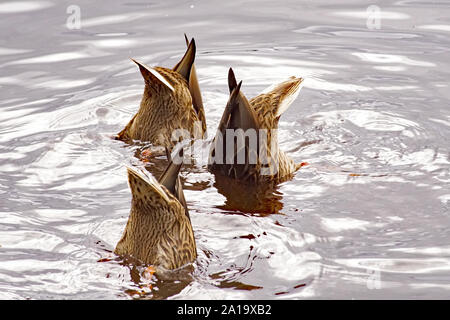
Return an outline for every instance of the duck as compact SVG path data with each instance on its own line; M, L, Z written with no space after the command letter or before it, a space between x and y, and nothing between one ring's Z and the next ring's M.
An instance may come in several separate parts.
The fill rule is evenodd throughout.
M136 140L143 142L149 142L153 145L166 148L166 155L170 152L179 140L175 141L172 136L174 130L180 129L184 130L195 139L204 137L206 130L205 114L194 62L196 53L196 45L193 37L190 42L185 34L187 49L183 57L172 69L158 66L151 67L134 59L130 59L138 66L145 83L145 86L139 109L122 131L116 135L115 139L129 142Z
M131 258L147 265L153 266L160 271L175 270L191 264L197 258L197 252L194 234L179 175L179 171L182 163L176 165L172 159L158 181L131 167L127 167L128 181L132 196L130 214L121 238L117 244L114 253L119 256Z
M290 106L297 97L302 86L303 78L293 76L282 82L271 86L255 97L248 100L241 90L242 81L237 83L234 71L230 67L228 75L229 98L218 127L216 135L211 144L208 164L208 168L211 172L223 175L244 182L253 183L257 182L276 183L282 182L292 178L294 174L303 164L297 164L285 153L279 147L277 130L280 117ZM235 135L227 140L228 131Z

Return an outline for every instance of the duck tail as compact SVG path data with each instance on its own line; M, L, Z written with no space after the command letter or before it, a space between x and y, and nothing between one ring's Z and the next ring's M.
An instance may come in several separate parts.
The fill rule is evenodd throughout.
M127 167L128 178L128 182L131 190L132 196L134 200L139 200L143 202L148 202L148 196L159 201L167 203L171 201L170 199L159 183L153 177L145 175L144 173L137 170L131 167Z
M145 80L158 82L173 91L175 90L171 84L165 79L163 75L156 70L156 69L146 65L132 58L131 59L132 61L137 64L144 79Z
M195 60L196 49L194 37L190 42L187 37L185 33L184 35L185 39L187 47L188 47L185 55L177 65L172 69L183 75L187 82L188 82L189 88L193 102L193 106L202 125L202 132L204 137L206 130L206 120L203 103L196 70L195 65L193 59L189 69L189 76L187 73L183 74L184 70L182 66L183 64L187 65L188 61L186 55L190 52L189 60L191 58L193 52L193 58Z
M231 94L233 90L237 87L237 83L235 75L233 69L230 67L228 75L228 82L229 90L230 94Z
M237 84L237 82L232 68L229 69L228 81L230 90L230 96L225 109L220 123L219 124L219 130L230 129L241 129L246 130L251 128L256 130L260 127L258 123L257 117L255 112L247 99L240 89L241 89L242 81Z
M232 176L236 178L244 178L252 169L257 161L259 134L257 131L260 127L256 114L249 102L241 90L242 81L236 83L234 72L230 68L229 75L229 86L231 91L230 96L221 119L218 130L211 149L209 167L214 170L217 169L228 176ZM231 132L227 131L231 128ZM232 132L232 136L228 135Z
M185 209L186 214L189 218L189 215L187 205L184 195L181 180L179 176L179 172L182 165L183 153L183 148L181 148L179 152L179 156L173 159L169 159L170 161L168 165L165 170L159 178L158 181L162 185L178 199ZM174 159L178 160L176 164L174 161Z
M276 84L269 87L265 89L262 93L267 94L279 101L276 104L276 110L273 110L276 117L280 117L290 106L297 97L301 88L303 84L304 79L302 78L292 76L287 80L281 83Z
M189 82L190 76L192 71L192 67L194 63L196 51L196 46L195 41L192 37L192 39L188 44L187 50L181 60L174 66L173 70L181 74L185 79L189 84Z

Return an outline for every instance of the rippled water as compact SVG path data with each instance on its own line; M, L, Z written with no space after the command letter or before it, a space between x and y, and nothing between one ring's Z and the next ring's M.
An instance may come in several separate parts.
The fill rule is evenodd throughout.
M0 13L0 298L54 299L59 298L171 298L175 299L284 298L450 298L450 124L449 95L450 5L444 1L376 1L380 11L379 29L371 27L366 11L368 4L361 1L285 1L281 4L274 1L197 1L161 2L117 1L106 4L76 1L81 13L81 29L70 29L71 1L1 2ZM152 65L173 66L185 51L183 32L197 41L197 70L203 94L210 139L215 131L228 97L226 74L231 65L249 98L271 84L293 75L307 78L299 97L280 120L280 145L296 162L308 162L292 179L269 192L265 203L245 205L245 199L234 197L206 169L206 160L197 154L197 164L183 168L182 176L199 253L192 275L169 279L146 279L143 267L128 264L111 254L128 218L131 197L126 178L126 165L146 167L155 174L165 165L164 158L143 162L134 156L139 147L112 140L110 136L120 131L137 109L143 89L141 77L130 56Z

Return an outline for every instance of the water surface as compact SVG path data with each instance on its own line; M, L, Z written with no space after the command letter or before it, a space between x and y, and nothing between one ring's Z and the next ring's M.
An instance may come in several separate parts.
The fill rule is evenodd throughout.
M367 3L356 1L256 1L172 1L166 2L115 1L105 4L80 1L81 29L70 29L71 1L6 1L0 4L0 297L6 299L119 299L144 298L199 299L251 299L450 298L450 124L449 95L450 5L444 1L378 1L380 28L368 24ZM119 132L137 110L144 84L130 56L151 65L174 66L185 51L183 32L197 40L196 64L204 101L210 140L216 128L228 98L227 69L232 66L246 96L251 98L271 84L293 75L307 79L298 98L280 120L280 145L296 162L308 162L292 179L271 190L265 205L236 208L237 202L206 169L206 159L198 154L195 165L183 168L182 175L199 254L190 279L184 275L174 279L145 279L143 267L130 265L110 253L120 237L128 216L131 196L126 179L126 166L133 165L157 174L164 163L164 158L143 162L134 156L138 148L110 139ZM208 150L208 139L201 147Z

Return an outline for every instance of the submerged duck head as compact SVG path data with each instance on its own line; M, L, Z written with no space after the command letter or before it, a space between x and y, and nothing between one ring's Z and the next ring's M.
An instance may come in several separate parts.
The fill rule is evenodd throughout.
M130 256L144 263L170 270L176 269L194 261L196 257L196 246L192 226L178 175L181 165L176 165L171 161L167 168L158 181L151 177L148 177L132 168L128 168L128 180L132 195L131 209L128 221L122 236L115 249L116 254L124 256Z
M145 86L139 110L123 130L116 136L122 140L135 140L148 141L155 145L164 146L170 150L177 142L172 140L172 132L177 129L185 129L194 137L202 137L206 130L206 124L202 100L194 64L196 49L194 38L189 42L186 37L187 49L182 59L172 69L161 67L151 67L132 58L132 62L136 63L145 82Z

